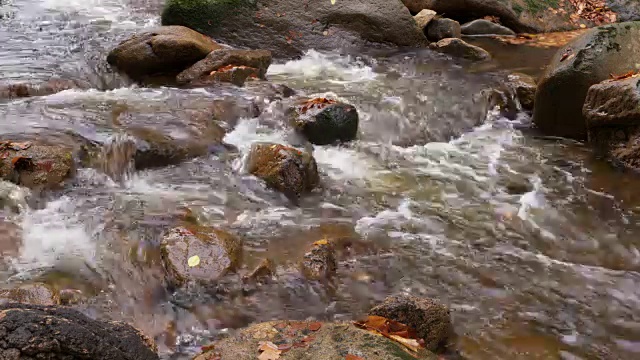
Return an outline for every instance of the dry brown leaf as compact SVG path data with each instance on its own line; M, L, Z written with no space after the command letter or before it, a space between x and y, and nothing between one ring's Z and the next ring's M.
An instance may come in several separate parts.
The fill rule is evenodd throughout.
M279 359L282 352L278 347L278 346L271 342L260 342L258 350L261 352L258 357L259 360L275 360Z
M635 71L630 71L621 75L617 75L611 74L610 75L611 80L621 80L629 78L637 74L636 73Z
M309 330L314 331L314 332L319 330L322 326L322 323L318 322L313 322L308 325Z
M419 342L415 339L409 339L396 335L390 335L390 338L394 340L409 349L414 352L418 352L418 351L421 346Z
M312 244L315 246L326 245L328 244L328 240L327 239L324 239L317 241Z

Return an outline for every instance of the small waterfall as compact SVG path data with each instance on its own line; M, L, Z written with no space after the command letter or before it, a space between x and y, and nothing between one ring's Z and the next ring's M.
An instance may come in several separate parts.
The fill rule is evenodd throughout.
M134 138L126 134L118 133L110 137L103 146L99 159L99 168L115 181L121 183L131 178L135 170L135 156L137 148Z

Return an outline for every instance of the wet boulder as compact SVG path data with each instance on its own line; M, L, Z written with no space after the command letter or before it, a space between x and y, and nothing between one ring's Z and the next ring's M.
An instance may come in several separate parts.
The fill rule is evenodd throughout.
M635 76L624 79L616 80L607 80L590 87L586 97L583 112L588 130L589 141L597 154L610 160L615 164L622 167L638 171L640 170L640 107L640 77Z
M60 298L58 292L48 286L48 285L40 283L36 283L32 284L25 284L15 288L0 290L0 302L15 302L36 305L56 305L60 304Z
M545 134L581 140L587 140L587 124L582 111L589 87L610 78L611 74L620 75L637 69L637 60L640 56L640 22L628 22L599 27L588 31L559 50L538 82L533 117L533 123Z
M319 176L316 162L312 155L284 145L268 143L256 143L252 145L247 162L247 171L253 175L261 179L270 187L281 192L293 200L298 199L302 194L312 191L319 183Z
M0 177L4 180L33 189L48 189L60 187L64 181L72 177L75 173L75 164L73 156L73 149L63 145L52 145L27 141L23 142L18 142L10 140L0 141Z
M169 74L176 74L204 58L211 52L222 47L208 37L184 26L163 26L135 35L121 43L109 53L107 59L108 63L135 80L143 80L152 75Z
M425 341L425 348L434 352L443 352L448 348L454 335L453 327L451 322L449 308L430 299L420 298L410 295L400 294L387 297L383 303L371 309L368 314L383 317L403 323L416 330L416 334Z
M414 21L415 19L416 23L421 30L425 31L428 24L435 18L437 14L434 10L424 9L414 16Z
M243 50L222 49L210 52L207 56L179 74L176 79L179 85L203 85L216 82L229 82L239 86L242 86L246 80L251 77L259 79L265 79L267 70L271 63L272 59L271 52L267 50Z
M457 38L450 38L441 40L436 43L430 44L430 48L439 52L453 56L463 58L472 61L483 61L488 60L492 57L487 51L477 46L469 44L462 40Z
M338 1L334 4L329 1L310 3L304 0L272 0L267 2L248 0L167 0L162 13L162 25L183 25L231 45L246 48L271 50L276 57L285 58L295 57L312 48L318 50L333 50L343 48L356 48L377 43L404 46L422 46L425 42L424 37L408 10L399 1L377 0L364 0Z
M163 238L161 245L161 253L164 266L167 273L169 284L178 287L188 282L213 283L225 275L238 269L242 260L243 246L241 239L225 231L209 227L197 226L184 226L171 229Z
M351 323L345 322L326 323L322 322L288 321L274 321L253 325L234 334L205 347L207 349L193 360L224 359L274 359L289 360L312 359L354 359L379 360L436 359L435 355L424 349L420 348L416 353L405 348L399 343L388 338L357 327Z
M506 27L484 19L479 19L466 23L461 26L461 30L462 34L466 35L479 36L515 36L516 34L514 31Z
M529 111L533 110L535 101L535 97L537 86L534 78L528 75L520 73L513 73L508 76L508 85L514 92L523 109Z
M335 255L335 248L333 244L326 240L320 240L314 244L310 251L305 254L300 264L301 273L309 280L322 281L329 280L336 274L337 265Z
M573 18L569 16L577 12L570 1L524 0L402 0L412 13L417 13L423 9L430 9L446 16L464 23L473 20L488 17L498 21L503 25L519 33L555 32L576 29L582 26L592 27L596 25L595 19L584 16L580 18ZM615 20L615 15L605 7L599 9L599 15L605 15L605 21ZM583 11L584 15L588 15L588 11Z
M451 19L445 18L435 18L428 23L425 32L428 40L433 42L437 42L443 39L450 38L461 38L461 28L460 24L456 21Z
M332 99L322 98L315 98L299 102L288 110L288 116L293 127L300 133L310 142L317 145L327 145L342 142L352 141L356 138L358 131L359 117L356 109L353 105L338 102Z
M0 305L0 358L5 359L101 359L124 360L155 360L160 359L155 352L155 344L138 330L126 324L118 322L107 322L94 320L77 311L68 308L10 303Z

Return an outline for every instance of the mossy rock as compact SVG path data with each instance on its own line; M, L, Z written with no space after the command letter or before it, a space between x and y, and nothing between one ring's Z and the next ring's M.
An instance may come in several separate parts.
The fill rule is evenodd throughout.
M216 342L205 348L209 349L192 360L223 359L248 360L257 359L260 353L258 349L261 342L268 341L285 350L280 355L280 359L289 360L345 359L349 355L356 356L369 360L434 360L438 358L427 350L421 349L415 354L398 343L383 336L358 328L351 323L345 322L328 323L293 321L276 321L258 324L242 330L230 337Z

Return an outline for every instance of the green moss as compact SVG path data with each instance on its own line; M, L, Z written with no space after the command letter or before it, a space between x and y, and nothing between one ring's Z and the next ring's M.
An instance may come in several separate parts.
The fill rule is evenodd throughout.
M536 14L540 12L545 10L550 7L553 8L557 8L559 5L559 0L524 0L528 11L533 14Z
M513 5L513 10L516 12L517 16L520 16L524 10L524 9L521 5L516 3L516 4Z
M224 20L232 19L237 15L245 13L248 11L256 8L256 0L167 0L161 16L162 25L182 25L205 34L211 34L222 26Z

